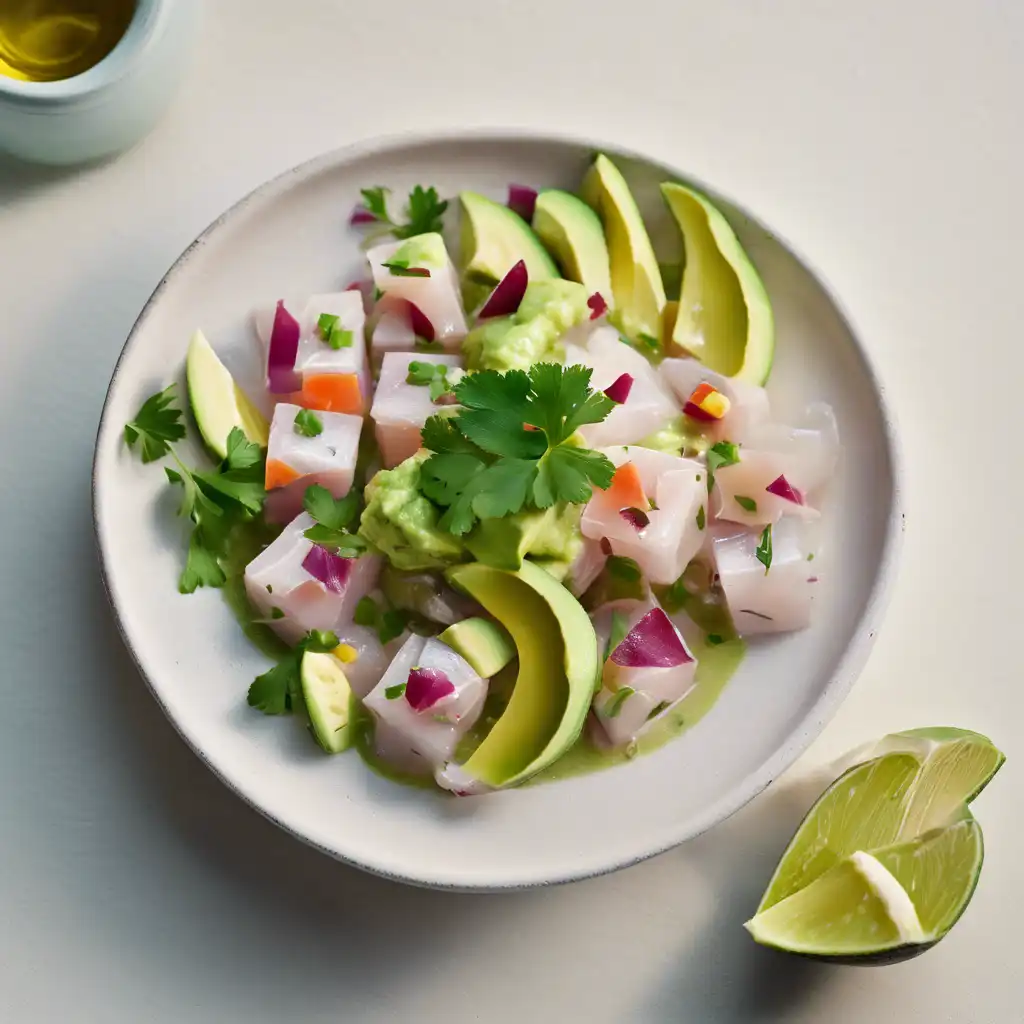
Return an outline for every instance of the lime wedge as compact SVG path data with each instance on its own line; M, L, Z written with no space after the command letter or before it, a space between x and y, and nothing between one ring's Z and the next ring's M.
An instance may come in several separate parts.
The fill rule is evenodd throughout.
M757 942L792 952L822 956L849 957L873 956L904 947L926 947L941 938L955 923L972 896L983 862L982 828L969 816L954 824L933 831L909 843L894 844L868 853L859 850L835 865L810 884L756 915L746 926Z
M967 807L1002 765L1005 756L981 734L952 728L931 728L892 734L858 753L866 760L846 770L818 799L787 848L753 918L746 926L757 941L795 952L825 956L864 956L906 947L918 949L942 937L957 920L974 891L983 856L982 833Z
M759 906L759 913L803 888L839 862L857 851L868 851L917 838L925 832L960 819L963 809L984 787L1003 763L1004 756L985 736L964 730L944 728L915 730L887 736L875 746L872 759L850 769L827 789L805 818L783 856Z

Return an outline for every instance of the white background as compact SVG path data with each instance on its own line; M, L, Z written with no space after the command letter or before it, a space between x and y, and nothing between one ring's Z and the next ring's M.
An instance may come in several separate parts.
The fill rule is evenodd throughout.
M196 62L175 107L148 141L113 163L69 173L0 165L0 480L4 481L0 573L0 1019L13 1022L499 1022L797 1021L1001 1024L1021 1019L1024 996L1015 927L1024 903L1024 845L1019 642L1024 572L1021 469L1022 300L1024 8L1007 0L696 2L689 0L344 3L325 0L209 0ZM793 772L731 821L677 851L617 875L545 892L459 897L408 889L356 873L300 845L249 810L210 776L163 719L121 647L100 589L88 498L92 441L108 377L134 317L171 261L214 216L269 176L320 152L370 135L477 125L537 127L608 139L674 163L747 204L812 260L851 308L895 401L906 449L908 527L903 564L886 625L863 677L825 734ZM757 949L742 930L789 832L812 798L800 776L850 746L897 728L953 724L990 734L1010 760L975 808L986 834L986 865L972 906L949 938L917 961L877 970L823 966Z

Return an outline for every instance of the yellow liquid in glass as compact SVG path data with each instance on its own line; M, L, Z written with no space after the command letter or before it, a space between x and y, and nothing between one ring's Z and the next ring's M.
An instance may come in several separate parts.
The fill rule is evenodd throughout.
M0 75L27 81L44 82L66 79L82 73L97 64L108 55L125 33L135 11L136 0L0 0Z

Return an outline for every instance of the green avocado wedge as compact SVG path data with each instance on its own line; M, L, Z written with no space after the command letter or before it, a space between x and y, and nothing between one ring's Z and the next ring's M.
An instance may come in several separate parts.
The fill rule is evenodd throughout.
M595 210L603 225L609 255L614 321L632 341L654 340L659 347L662 334L662 313L667 301L657 259L636 202L623 175L607 156L599 153L584 179L581 192L584 201Z
M249 440L266 449L268 443L269 426L266 420L237 385L202 332L197 330L191 339L186 358L186 378L190 405L196 422L204 441L213 453L222 459L226 457L228 436L233 428L239 427Z
M775 332L772 308L762 281L725 217L707 198L680 184L666 183L661 186L663 195L682 233L686 254L677 314L671 335L672 343L676 348L697 358L714 371L761 385L768 379L773 361Z
M525 561L516 573L473 562L447 570L448 579L480 603L510 634L520 657L518 674L509 704L482 743L462 767L465 772L492 787L514 786L551 764L575 742L581 732L599 676L597 642L593 627L583 607L565 588L540 567Z
M516 647L503 627L488 619L472 617L453 624L440 633L439 640L445 643L466 660L477 674L486 679L495 676L516 657Z
M559 277L557 267L529 225L517 214L507 207L475 192L466 191L459 194L461 210L460 245L460 268L466 283L493 288L520 259L525 262L530 281Z
M599 292L609 305L613 302L609 255L601 222L596 213L582 200L568 192L553 189L541 191L537 199L533 220L533 230L557 263L564 277L584 285L589 295Z

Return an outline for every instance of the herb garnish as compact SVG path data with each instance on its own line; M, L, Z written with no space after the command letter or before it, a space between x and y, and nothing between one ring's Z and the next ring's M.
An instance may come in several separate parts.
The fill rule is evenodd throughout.
M715 443L706 453L708 472L708 488L709 494L714 486L714 472L721 467L735 464L740 461L739 449L737 445L727 441Z
M124 434L128 447L132 448L136 442L141 440L141 456L143 463L149 463L166 455L170 450L170 442L181 440L186 436L185 426L180 421L183 413L174 404L176 384L171 384L166 389L149 397L137 412L135 419L125 425Z
M385 698L388 700L392 700L397 699L403 696L406 690L407 683L400 683L385 688Z
M433 453L422 465L422 487L424 495L446 509L438 525L457 536L467 533L478 520L505 517L528 507L544 510L559 502L582 504L591 498L593 487L608 488L615 468L605 455L579 446L573 437L578 427L603 420L615 405L603 394L590 389L591 370L587 367L539 363L527 372L486 370L462 377L452 390L463 409L456 416L428 418L422 432L423 445Z
M310 410L306 409L302 409L295 417L293 424L294 433L310 438L318 436L323 432L323 423L319 416Z
M301 686L301 663L303 655L307 650L319 653L326 653L335 649L339 643L338 637L331 631L314 630L306 634L296 647L288 651L276 665L255 679L249 689L247 699L249 705L269 715L281 714L296 710L303 705Z
M303 533L305 537L316 544L343 557L355 557L366 550L366 543L361 537L348 531L356 516L359 505L359 493L353 488L344 498L336 499L325 487L315 484L306 489L303 501L304 508L317 522Z
M409 195L405 211L407 223L400 224L391 219L387 209L387 197L391 190L380 186L361 190L365 208L384 229L380 234L390 234L399 239L405 239L421 234L441 231L443 227L443 216L448 206L448 201L439 199L437 191L432 187L425 189L417 184Z
M446 377L449 369L448 365L411 361L408 366L408 374L405 382L413 385L429 387L430 399L436 403L440 397L452 392Z
M357 604L354 612L353 621L358 625L366 626L375 630L381 643L386 644L400 635L407 627L409 620L409 615L406 611L399 609L382 609L371 597L363 597Z
M765 567L766 576L772 564L772 525L768 524L765 528L761 535L759 545L755 552L756 557Z
M696 518L696 524L699 530L703 531L705 529L706 521L706 515L703 503L699 508Z
M757 501L747 496L734 495L734 499L741 508L750 513L755 513L757 510Z

